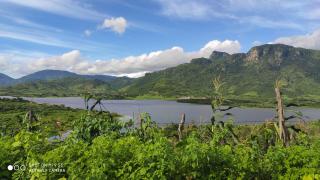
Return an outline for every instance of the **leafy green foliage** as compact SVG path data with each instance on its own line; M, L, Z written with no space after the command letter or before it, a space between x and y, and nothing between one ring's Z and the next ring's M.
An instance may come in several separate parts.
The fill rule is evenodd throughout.
M64 141L48 139L50 133L44 129L45 123L40 123L38 131L32 131L23 124L14 137L4 134L0 138L0 179L127 179L299 179L320 176L320 155L318 151L320 147L320 122L313 122L306 124L297 124L302 130L292 141L288 147L279 142L276 130L272 123L266 123L261 125L241 126L236 126L229 122L225 123L218 122L213 125L203 126L187 126L184 131L184 138L179 142L178 137L177 126L161 128L153 121L148 113L141 113L139 125L133 126L132 121L126 123L118 120L114 115L107 112L96 111L89 107L86 111L73 110L78 114L83 114L72 119L72 127L73 131ZM20 99L0 101L8 106L1 106L1 112L29 111L31 107L36 112L40 112L37 116L41 122L46 118L41 112L47 108L51 111L59 109L60 113L68 109L60 106L42 106ZM6 167L10 164L19 167L21 170L8 171ZM215 91L215 95L220 101L223 95ZM213 107L221 110L220 103ZM88 101L93 96L87 96ZM46 111L48 116L53 115Z
M38 104L18 98L16 99L0 99L0 126L1 134L7 134L5 135L16 134L21 130L27 128L29 122L26 119L26 113L32 110L34 115L38 118L38 122L31 122L33 123L41 125L40 130L50 134L53 135L57 133L57 131L65 131L71 128L74 120L80 119L81 115L85 113L85 111L66 107L59 105L54 105ZM56 122L61 122L61 128L57 130Z
M157 127L148 114L141 114L142 124L132 130L128 130L126 126L114 120L107 114L90 112L74 124L74 133L62 142L48 141L44 133L21 131L13 138L6 136L0 137L0 178L43 179L57 179L61 178L76 179L256 179L300 179L304 177L313 177L320 174L320 155L318 151L320 144L319 138L313 138L320 134L318 121L305 126L306 130L313 132L309 136L301 133L288 148L272 140L272 127L266 124L259 126L240 126L232 127L235 133L240 136L239 143L234 143L228 129L215 127L214 129L198 127L193 128L181 142L176 138L168 137L165 129ZM19 165L24 164L28 169L24 171L7 171L6 166L12 163ZM58 172L48 171L44 172L35 170L51 169L49 168L62 169ZM57 166L41 166L41 164L54 164ZM210 138L203 138L209 133Z
M77 137L78 138L91 142L94 138L105 134L115 133L119 134L121 129L122 129L124 125L125 124L120 122L115 118L108 112L102 112L97 114L93 112L89 112L83 116L78 120L74 122L74 133Z

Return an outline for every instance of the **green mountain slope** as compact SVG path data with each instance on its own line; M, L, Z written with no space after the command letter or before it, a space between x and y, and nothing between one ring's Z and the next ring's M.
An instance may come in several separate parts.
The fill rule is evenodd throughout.
M133 84L123 89L127 93L132 96L146 95L170 97L179 97L188 96L201 97L210 96L211 92L211 82L214 77L220 76L226 84L225 92L229 98L256 99L268 99L273 98L274 94L273 88L275 80L279 78L286 80L287 84L285 91L286 98L320 99L320 51L292 47L286 45L277 44L273 45L265 45L254 47L247 53L242 53L230 55L226 53L218 52L213 52L209 59L203 58L195 59L188 63L149 74L134 81Z
M94 80L82 78L74 77L69 77L65 78L52 80L37 81L28 83L21 84L0 88L0 95L23 96L61 96L59 97L68 96L79 96L84 93L89 92L95 94L100 94L106 96L110 96L115 97L119 94L113 89L112 89L110 85L103 81L99 80Z
M36 81L43 80L51 80L64 78L69 77L75 77L79 76L75 73L70 72L66 71L54 70L42 70L22 77L18 79L13 83L17 84L20 83L24 83Z
M134 80L127 77L119 77L104 75L82 75L66 71L54 70L43 70L25 76L18 79L14 79L4 74L0 74L0 91L1 95L29 96L73 96L77 95L81 92L85 91L102 94L109 96L111 94L119 94L115 91L118 89L127 86Z
M21 84L34 82L39 81L55 80L59 79L68 78L81 78L85 79L98 80L108 82L113 81L117 82L118 77L106 75L82 75L66 71L56 70L42 70L22 77L17 79L14 79L4 74L0 74L0 87L11 85Z
M4 86L10 84L14 79L4 74L0 73L0 86Z
M114 79L107 82L112 88L118 90L132 84L135 80L135 79L127 77L123 76L125 77L118 77Z
M70 77L75 78L83 78L97 80L105 81L107 82L116 79L117 77L105 75L82 75L66 71L56 70L43 70L25 76L15 80L15 84L31 82L42 80L52 80Z

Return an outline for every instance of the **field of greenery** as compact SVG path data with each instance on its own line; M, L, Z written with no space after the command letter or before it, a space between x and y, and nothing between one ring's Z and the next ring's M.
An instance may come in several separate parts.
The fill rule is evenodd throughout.
M3 135L0 139L0 179L229 179L320 179L320 121L296 124L294 128L302 130L290 135L290 141L288 145L283 144L277 133L273 122L257 125L241 125L236 126L231 123L214 123L206 126L186 125L178 132L178 124L165 127L158 127L147 113L141 114L141 121L136 125L132 122L125 123L117 120L109 113L105 112L87 111L72 123L73 131L65 140L48 140L48 134L41 132L42 127L36 124L27 125L14 135ZM12 171L6 170L9 164L15 165L16 170Z
M20 131L25 125L24 120L26 116L28 111L32 110L36 115L42 128L41 132L42 131L51 135L57 133L56 126L57 121L64 126L62 130L70 129L72 125L71 123L74 119L78 119L81 117L81 113L85 112L84 110L74 109L60 105L53 105L39 104L21 99L20 97L15 99L0 99L0 123L1 133L7 135L14 134Z
M233 107L224 107L223 85L218 78L213 81L214 91L211 104L213 113L210 125L185 124L183 116L180 123L159 127L151 118L148 113L142 113L139 117L137 123L131 120L126 122L119 120L116 115L109 112L95 110L102 100L87 94L84 98L86 110L74 110L59 106L40 105L19 99L9 100L1 100L1 123L7 126L3 128L0 140L0 179L320 179L320 121L292 123L285 123L294 117L285 117L283 107L280 90L280 81L276 83L277 105L278 117L259 125L235 125L231 122L220 121L222 116L229 115L227 111ZM69 129L73 131L65 138L50 139L53 134L63 137L62 133ZM8 127L14 127L15 131L5 132ZM11 172L6 168L10 165L14 167ZM94 104L87 103L92 99L96 99ZM57 117L62 118L57 122Z

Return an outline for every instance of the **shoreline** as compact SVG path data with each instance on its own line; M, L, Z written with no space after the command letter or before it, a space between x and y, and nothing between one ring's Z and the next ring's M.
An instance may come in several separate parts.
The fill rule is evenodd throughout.
M107 98L103 100L157 100L170 101L174 101L178 103L185 103L194 104L204 105L208 105L212 104L210 99L200 98L185 98L185 99L173 97L150 96L140 96L136 97L127 97L119 99L120 98ZM226 106L229 106L241 108L275 108L276 106L276 101L272 99L267 99L263 100L263 99L258 100L246 99L239 99L231 98L226 100L228 103L223 104ZM287 101L285 100L284 106L294 107L301 108L309 108L320 109L320 102L316 101L304 100L303 102L299 101L291 100ZM0 98L4 97L5 98L81 98L81 96L12 96L8 95L2 96L1 94Z

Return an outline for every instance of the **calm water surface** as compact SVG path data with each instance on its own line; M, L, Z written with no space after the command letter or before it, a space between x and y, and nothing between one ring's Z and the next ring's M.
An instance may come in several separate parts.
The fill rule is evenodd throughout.
M179 103L174 101L154 100L106 100L102 102L104 105L103 109L118 113L126 116L132 118L136 119L139 113L146 112L150 113L153 120L160 124L173 123L178 123L180 119L181 113L186 113L186 122L203 123L209 122L212 115L211 108L209 105L204 105L184 103ZM260 123L265 121L274 117L275 113L274 109L264 108L235 108L227 112L233 113L233 118L235 123ZM68 97L66 98L25 98L25 99L39 103L54 104L60 105L64 105L68 107L84 109L84 102L82 98L78 97ZM320 119L320 109L306 108L299 108L298 110L302 112L304 116L303 119L308 120ZM293 113L287 113L288 116Z

